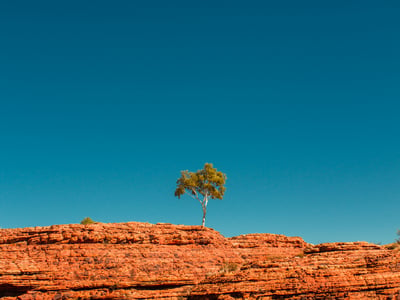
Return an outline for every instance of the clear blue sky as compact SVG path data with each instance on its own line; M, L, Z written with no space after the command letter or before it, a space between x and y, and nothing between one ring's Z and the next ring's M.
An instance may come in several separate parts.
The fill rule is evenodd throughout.
M172 195L181 170L197 171L208 161L228 175L227 190L223 201L210 201L206 224L227 236L257 232L264 232L302 236L307 242L352 241L362 240L386 243L393 241L400 226L400 57L400 1L59 1L40 1L0 1L0 224L1 228L72 223L77 223L87 216L102 222L142 221L154 223L201 224L201 205L187 196L179 200Z

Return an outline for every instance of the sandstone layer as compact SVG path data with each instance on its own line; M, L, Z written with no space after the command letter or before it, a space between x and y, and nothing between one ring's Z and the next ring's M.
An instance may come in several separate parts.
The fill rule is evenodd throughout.
M227 239L213 229L194 226L129 222L131 223L80 225L76 224L16 229L0 229L0 299L40 300L45 299L208 299L303 299L400 299L400 253L396 250L389 250L382 246L364 242L344 243L331 243L316 245L306 243L301 238L270 234L250 234Z

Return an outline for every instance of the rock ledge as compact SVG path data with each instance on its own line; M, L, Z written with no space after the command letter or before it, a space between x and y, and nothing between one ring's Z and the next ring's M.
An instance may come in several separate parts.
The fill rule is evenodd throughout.
M80 225L76 224L14 229L0 229L0 298L28 300L55 299L223 299L393 299L400 299L400 254L395 250L388 250L381 246L364 242L344 243L328 243L317 245L308 244L300 238L271 234L249 234L227 239L213 229L194 226L130 222L123 223Z

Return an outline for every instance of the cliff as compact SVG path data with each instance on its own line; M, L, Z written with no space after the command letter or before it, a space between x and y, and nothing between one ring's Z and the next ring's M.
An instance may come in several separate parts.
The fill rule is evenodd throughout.
M223 299L400 299L400 255L398 251L365 242L343 243L333 243L314 245L304 242L301 238L270 234L250 234L227 239L213 229L194 226L140 223L133 222L116 224L68 225L0 230L0 299L7 299L151 299Z

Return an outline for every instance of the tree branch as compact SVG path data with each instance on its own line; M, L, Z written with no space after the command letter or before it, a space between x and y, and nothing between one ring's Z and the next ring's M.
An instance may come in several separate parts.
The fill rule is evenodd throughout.
M199 201L202 206L203 206L203 201L205 200L201 201L201 200L198 196L197 192L193 189L190 190L194 193L194 195L189 193L186 193L194 199Z

